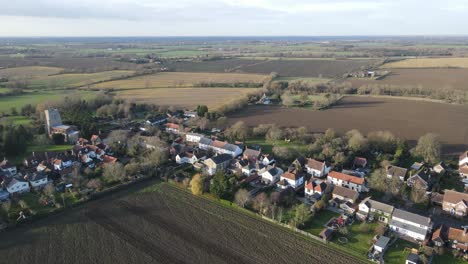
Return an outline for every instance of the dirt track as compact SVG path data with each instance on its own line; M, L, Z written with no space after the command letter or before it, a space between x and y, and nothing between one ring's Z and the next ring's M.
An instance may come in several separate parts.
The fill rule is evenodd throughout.
M357 129L364 133L379 130L389 130L399 137L415 142L421 135L431 132L439 134L444 144L443 152L447 154L462 152L468 148L468 105L454 105L421 101L405 100L389 98L355 97L346 97L335 106L330 109L321 111L314 111L298 108L284 108L276 106L251 106L229 116L230 123L234 123L241 120L252 126L275 123L280 126L287 127L294 127L305 126L310 130L316 132L322 132L329 128L333 128L338 132L343 133L352 129Z
M82 208L36 224L33 229L27 228L16 229L3 234L0 243L1 263L180 263L330 263L345 264L360 263L360 261L346 254L307 240L277 226L260 220L256 218L191 195L168 185L163 185L158 192L133 194L116 199L107 199L90 203Z

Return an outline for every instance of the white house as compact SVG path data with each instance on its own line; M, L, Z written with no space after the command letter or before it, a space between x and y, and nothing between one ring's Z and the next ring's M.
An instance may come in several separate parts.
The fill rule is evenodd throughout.
M4 175L8 176L12 176L16 174L17 174L17 167L12 164L8 162L9 161L5 159L1 162L0 163L0 171L2 171Z
M330 170L330 167L327 167L325 162L323 162L313 159L307 159L307 164L306 162L305 167L306 169L308 174L314 177L316 177L320 178L326 176Z
M311 197L315 194L318 194L316 195L321 196L328 191L329 187L328 189L329 186L325 181L321 180L316 180L310 179L305 186L305 197L307 198Z
M14 194L28 192L30 191L30 187L27 181L21 177L19 176L15 176L13 177L4 179L3 184L8 192L12 195Z
M225 142L217 140L212 140L208 138L204 137L200 139L199 144L199 148L203 150L210 150L218 154L228 154L232 156L233 158L238 156L242 154L242 150L239 146Z
M40 173L33 173L32 175L28 175L28 179L31 185L34 189L39 189L45 186L48 182L48 177L46 173L42 173L42 172Z
M187 152L183 152L176 155L176 163L181 164L187 163L192 164L194 164L200 160L202 160L206 159L206 156L200 153Z
M392 218L390 222L390 229L395 232L401 235L407 236L413 239L421 241L425 240L426 236L432 227L432 222L430 218L419 215L398 209L395 209L393 213Z
M192 133L188 133L185 135L186 141L186 142L199 143L201 139L202 137L203 139L203 135L202 134Z
M383 203L370 199L370 197L366 197L359 205L359 209L356 215L356 217L362 221L368 220L366 219L370 216L371 216L381 222L387 223L390 219L393 212L394 208L393 206Z
M277 184L278 188L285 189L289 187L296 189L300 187L304 184L304 175L300 172L295 169L291 170L289 170L280 176L280 180Z
M258 172L261 176L262 182L269 184L272 183L279 181L281 176L284 172L281 168L274 166L269 165Z
M368 192L369 190L366 185L365 183L365 179L363 178L357 177L334 171L331 171L328 175L326 180L330 183L334 184L335 186L339 186L348 188L352 190L355 190L359 192Z
M266 166L275 163L275 159L270 155L268 154L263 154L260 159L263 164L264 165Z

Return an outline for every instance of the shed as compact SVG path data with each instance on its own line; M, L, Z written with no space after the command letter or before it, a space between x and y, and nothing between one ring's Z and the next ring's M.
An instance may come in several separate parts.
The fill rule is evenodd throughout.
M382 253L387 249L390 239L390 238L385 236L381 236L374 245L374 249L379 252Z

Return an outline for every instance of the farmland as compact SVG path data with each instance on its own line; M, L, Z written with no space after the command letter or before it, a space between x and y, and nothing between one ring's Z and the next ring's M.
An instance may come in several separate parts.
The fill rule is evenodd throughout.
M83 86L92 83L105 81L113 79L132 75L135 72L131 71L119 70L115 70L113 71L109 71L93 73L82 73L64 74L42 77L31 79L29 87L32 88L63 88Z
M353 83L353 87L360 87L364 85L371 85L375 84L382 85L416 87L434 89L447 89L468 90L468 69L463 69L459 68L455 69L392 69L390 74L379 80L369 80L361 78L348 79L345 81Z
M60 91L51 91L35 92L27 93L19 95L11 96L0 97L0 113L6 113L10 111L13 106L16 110L20 110L24 105L28 104L35 105L40 103L62 99L66 96L73 97L80 97L84 99L88 99L93 97L97 93L93 91Z
M449 58L420 58L410 59L387 63L382 66L382 68L468 68L468 58L457 58L451 57Z
M276 71L280 76L291 77L299 76L302 77L318 77L331 78L339 76L347 72L358 69L363 66L369 65L373 60L334 60L326 59L290 60L262 60L240 59L231 59L227 60L220 60L200 62L176 62L169 65L169 67L176 71L207 72L239 72L261 74L269 74Z
M178 72L164 72L160 73L127 79L102 83L92 86L98 88L104 88L123 89L142 88L167 87L191 87L196 86L201 83L230 84L235 83L244 83L261 84L268 76L265 75L253 74L223 73L200 73Z
M25 67L9 68L0 70L0 78L7 78L10 80L15 80L20 79L18 80L28 79L47 76L60 73L64 69L55 67L31 66L28 66L30 67Z
M196 197L165 184L161 184L145 191L118 198L95 201L75 211L70 211L54 218L38 222L31 228L16 229L3 234L3 238L0 242L0 252L3 258L15 263L168 263L270 263L274 262L287 263L360 263L363 262L349 255L329 248L320 243L300 237L284 229L249 215L204 199Z
M329 128L333 128L338 132L343 133L352 129L357 129L364 133L379 130L389 130L399 137L407 139L413 143L421 136L426 133L433 132L439 134L444 144L443 151L448 154L465 150L468 145L468 123L460 121L465 119L468 111L468 105L452 105L448 104L386 98L360 97L346 97L330 109L319 111L313 111L297 108L286 108L275 106L250 106L236 113L229 115L230 122L234 123L241 120L251 126L273 123L286 127L296 127L305 126L313 132L322 132Z
M128 99L135 102L142 103L150 103L158 105L173 106L171 105L192 108L200 104L205 104L211 109L218 107L229 101L234 100L256 90L255 88L235 88L223 87L219 88L215 87L211 87L207 88L203 87L196 87L192 88L167 88L145 89L136 89L122 90L115 93L117 97Z

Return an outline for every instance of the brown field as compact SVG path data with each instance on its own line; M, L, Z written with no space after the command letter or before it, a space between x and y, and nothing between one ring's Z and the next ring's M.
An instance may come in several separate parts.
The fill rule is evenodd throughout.
M33 225L3 233L0 243L0 251L2 263L110 263L114 264L127 263L247 263L296 263L351 264L364 262L349 255L325 246L319 242L306 239L282 228L252 216L187 193L166 184L153 186L146 192L94 201L79 208L49 219L45 219Z
M392 69L390 74L379 80L353 79L346 79L347 82L351 82L354 87L360 87L364 85L374 84L385 85L408 86L435 89L455 89L468 91L468 69L453 69Z
M319 59L297 60L261 60L239 59L230 59L226 60L220 60L200 62L179 62L173 63L167 66L177 71L184 72L237 72L261 74L269 74L276 71L280 76L287 77L317 77L332 78L357 69L363 66L370 64L372 60L328 60Z
M382 66L382 68L447 68L451 67L462 68L468 68L468 57L466 58L420 58L410 59L394 62L387 63Z
M231 100L234 100L257 89L253 88L231 88L227 87L223 88L208 87L210 88L200 87L195 87L193 88L166 88L144 89L134 89L124 90L116 92L117 97L122 98L141 103L146 103L169 106L177 106L191 108L195 107L198 105L203 104L207 105L210 109L215 109Z
M23 67L11 68L1 69L0 72L0 78L7 78L11 80L22 80L36 78L41 77L45 77L50 75L57 74L64 70L61 68L53 67L33 66L29 66L27 67Z
M389 130L399 137L404 138L413 143L423 134L431 132L439 134L444 144L443 150L445 154L464 151L468 146L468 124L467 120L468 110L468 105L456 105L389 98L357 97L345 97L333 108L321 111L314 111L298 108L284 108L276 106L250 106L239 112L229 115L229 120L233 123L241 120L252 126L263 124L274 123L286 127L294 127L305 126L313 132L322 132L329 128L334 128L338 133L343 133L352 129L357 129L364 133L379 130Z
M142 66L133 63L121 62L109 57L82 57L60 56L55 57L43 57L39 58L29 57L2 57L0 60L0 67L10 68L11 67L34 66L38 66L57 67L80 72L88 72L107 71L119 69L122 70L133 70L141 67Z
M31 79L29 82L30 84L30 88L63 88L83 86L91 83L105 81L113 79L132 75L135 71L117 70L110 71L91 73L78 73L62 74L50 76L45 76Z
M200 73L178 72L164 72L151 75L141 76L129 79L107 82L95 85L92 87L101 88L126 89L139 88L170 87L193 87L202 82L209 83L224 83L228 84L233 83L262 83L268 76L264 75L252 74L224 73Z

